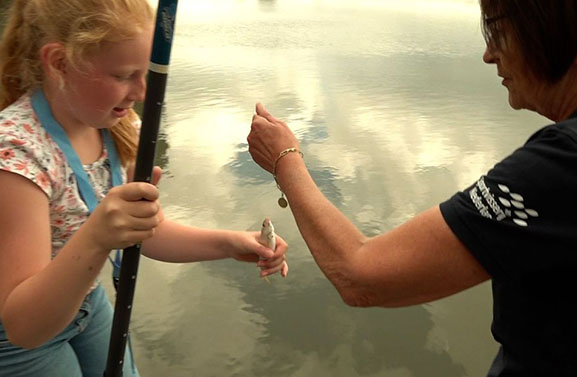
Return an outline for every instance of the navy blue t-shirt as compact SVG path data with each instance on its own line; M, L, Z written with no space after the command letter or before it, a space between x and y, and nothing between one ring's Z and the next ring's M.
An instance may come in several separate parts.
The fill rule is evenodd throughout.
M493 313L492 334L501 346L488 375L492 377L554 377L577 376L577 119L573 118L541 129L530 138L525 145L503 160L471 186L440 205L444 219L456 235L491 275L493 291Z

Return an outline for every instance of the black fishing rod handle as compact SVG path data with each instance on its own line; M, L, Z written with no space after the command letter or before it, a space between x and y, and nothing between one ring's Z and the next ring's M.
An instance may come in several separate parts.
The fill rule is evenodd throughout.
M156 22L146 94L143 112L135 170L134 181L150 182L154 163L158 134L166 86L178 0L159 0L156 18ZM108 358L104 377L123 377L124 356L128 337L128 332L140 256L140 245L137 245L124 249L121 267L108 353Z

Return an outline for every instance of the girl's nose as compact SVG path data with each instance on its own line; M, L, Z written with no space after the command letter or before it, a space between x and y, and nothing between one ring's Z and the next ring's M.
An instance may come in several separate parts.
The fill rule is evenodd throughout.
M138 102L140 102L144 101L146 89L146 78L144 75L141 77L135 78L130 95L130 100Z

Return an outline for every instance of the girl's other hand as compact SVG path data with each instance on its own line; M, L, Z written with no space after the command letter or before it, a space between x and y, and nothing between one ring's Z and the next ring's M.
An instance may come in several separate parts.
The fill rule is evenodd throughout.
M257 266L261 268L260 275L262 277L271 275L280 271L282 277L286 277L288 273L288 266L285 255L288 248L288 244L280 236L276 235L276 248L274 251L264 246L260 242L260 232L242 232L240 244L233 251L230 256L236 260L247 262L257 262Z

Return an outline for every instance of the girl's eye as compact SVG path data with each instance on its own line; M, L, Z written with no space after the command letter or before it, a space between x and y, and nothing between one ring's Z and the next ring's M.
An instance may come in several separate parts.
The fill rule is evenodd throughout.
M132 77L129 75L113 75L113 77L120 81L125 81L130 79Z

